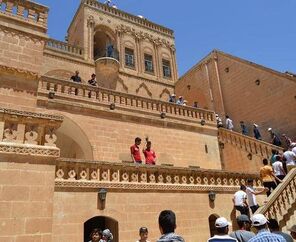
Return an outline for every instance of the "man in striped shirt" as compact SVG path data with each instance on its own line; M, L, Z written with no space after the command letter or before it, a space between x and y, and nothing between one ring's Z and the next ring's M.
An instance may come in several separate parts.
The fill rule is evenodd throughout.
M286 242L286 241L282 236L269 232L267 225L268 221L264 215L260 214L255 214L252 218L252 225L257 231L257 233L255 237L251 238L248 242Z

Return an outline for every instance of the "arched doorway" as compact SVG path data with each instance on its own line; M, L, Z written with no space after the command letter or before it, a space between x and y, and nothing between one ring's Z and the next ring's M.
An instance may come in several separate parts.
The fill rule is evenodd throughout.
M215 224L216 219L220 217L219 215L215 214L211 214L208 219L209 220L209 224L210 234L211 237L215 235L216 231Z
M91 232L94 228L98 228L102 230L107 229L107 228L110 230L114 237L113 242L119 242L118 231L118 221L115 220L111 218L103 216L97 216L87 220L84 224L84 242L88 242L90 240L89 236Z
M83 131L73 120L66 116L64 116L64 119L62 124L60 128L56 131L57 139L57 147L60 148L61 155L60 156L64 158L85 159L92 160L93 158L93 153L92 148L87 136L86 135Z
M115 54L113 53L109 53L108 55L108 47L112 45L115 51L116 49L116 39L114 34L112 31L112 30L105 26L100 25L95 27L94 41L93 52L94 56L93 54L95 60L101 57L111 56Z

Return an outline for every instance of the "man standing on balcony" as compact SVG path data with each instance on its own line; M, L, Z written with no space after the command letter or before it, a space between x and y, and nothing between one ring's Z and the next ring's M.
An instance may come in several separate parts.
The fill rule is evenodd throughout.
M70 79L74 82L79 83L81 83L81 79L79 75L79 71L77 69L75 72L75 76L74 74ZM78 88L75 88L75 95L78 95Z
M233 198L233 202L236 209L236 210L240 211L241 214L245 214L245 215L249 216L249 208L247 202L247 195L245 191L246 191L246 186L242 185L240 186L240 190L235 193Z
M143 149L143 151L145 158L145 163L149 165L155 165L156 161L156 156L155 152L151 149L151 141L148 141L147 139L146 148L147 149Z
M258 140L261 140L262 138L260 132L258 128L258 125L254 123L253 126L254 137Z
M137 137L135 139L135 144L130 147L131 157L133 162L139 164L143 163L142 162L140 153L140 149L139 145L141 144L141 138Z
M74 74L70 79L74 82L81 83L81 79L79 75L79 71L77 69L75 72L75 76Z
M227 129L232 131L234 127L233 122L227 114L226 117L226 121L225 119L226 129Z

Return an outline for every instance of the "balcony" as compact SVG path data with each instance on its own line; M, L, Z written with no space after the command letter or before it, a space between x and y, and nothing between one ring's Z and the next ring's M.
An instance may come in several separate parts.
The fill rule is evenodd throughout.
M113 48L110 49L108 48L105 50L99 51L95 56L95 69L97 77L100 81L99 85L106 88L111 89L116 89L116 84L118 79L120 63L119 62L119 53L117 49Z
M99 87L94 87L89 85L77 83L70 81L56 79L51 77L43 76L39 82L38 93L38 105L53 108L61 108L68 111L69 107L74 107L82 112L87 112L96 113L102 115L110 115L110 111L115 116L113 117L123 115L126 121L135 121L135 117L138 121L149 122L153 122L154 125L158 124L162 126L170 127L179 128L185 130L200 130L204 127L211 130L216 133L216 125L215 116L213 111L190 107L162 101L119 92Z
M55 185L59 188L74 187L82 189L87 188L94 189L102 187L121 191L130 189L135 190L171 191L204 192L209 191L226 192L233 192L237 191L239 185L245 184L246 180L250 178L254 179L256 186L261 186L261 182L257 174L250 174L229 172L196 168L188 168L161 166L154 166L131 164L94 161L78 160L61 158L57 160L56 167Z

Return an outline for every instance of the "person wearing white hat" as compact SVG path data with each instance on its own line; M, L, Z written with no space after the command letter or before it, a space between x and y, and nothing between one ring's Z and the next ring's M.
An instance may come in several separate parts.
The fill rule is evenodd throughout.
M273 132L272 128L268 128L268 130L266 130L270 133L271 139L271 143L276 146L281 146L282 144L280 138L278 137L279 136L274 133L276 132Z
M184 103L184 99L183 96L179 96L178 100L177 100L176 104L181 105L185 104Z
M292 227L287 230L290 231L290 234L295 241L296 239L296 225L293 225Z
M208 238L208 242L239 242L234 238L230 237L228 234L229 230L229 226L230 224L227 220L226 218L222 217L218 218L217 218L215 222L215 226L216 228L217 234L212 237L209 240Z
M255 122L253 125L253 129L254 137L259 140L263 139L262 138L260 132L258 128L259 127Z
M286 242L286 241L282 236L275 234L272 233L268 231L267 226L268 221L264 215L262 214L256 214L251 218L252 224L252 226L256 229L257 233L255 237L251 238L248 242Z
M176 95L175 94L171 94L169 98L169 102L171 103L175 103L176 101Z

